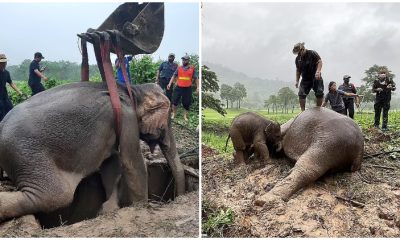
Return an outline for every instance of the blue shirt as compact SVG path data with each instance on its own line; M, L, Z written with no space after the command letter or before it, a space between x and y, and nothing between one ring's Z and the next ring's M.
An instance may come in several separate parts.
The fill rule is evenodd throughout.
M129 69L129 62L132 61L132 56L127 56L129 57L124 57L125 61L125 65L129 81L132 85L132 82ZM125 84L125 82L122 71L122 68L119 66L117 69L117 77L118 77L117 81L122 84ZM116 64L118 61L118 57L115 62Z
M165 78L169 81L178 67L178 64L174 62L172 63L168 62L170 61L166 61L162 63L161 64L158 70L159 70L160 74L160 78Z

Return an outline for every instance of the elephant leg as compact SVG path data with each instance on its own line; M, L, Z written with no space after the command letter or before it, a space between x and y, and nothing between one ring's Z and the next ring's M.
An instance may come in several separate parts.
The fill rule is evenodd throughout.
M176 149L176 144L174 136L169 126L168 129L166 136L169 137L169 147L165 146L160 146L163 153L163 154L167 160L172 172L175 182L176 193L178 196L182 195L186 192L185 183L185 175L183 167Z
M131 114L124 114L122 124L122 129L120 139L120 149L121 171L121 179L122 195L127 195L123 198L126 200L123 205L129 205L135 202L140 201L147 202L148 198L148 190L147 169L146 164L141 152L139 137L139 130L137 125L131 118ZM125 111L129 111L126 108Z
M118 183L121 177L121 169L119 160L118 153L115 152L112 156L104 161L100 168L100 173L106 196L106 202L103 203L101 211L102 213L109 212L115 210L119 208L118 203Z
M74 173L69 173L56 168L55 166L51 168L43 166L35 166L44 171L35 173L31 171L27 173L19 172L20 176L29 176L29 179L22 181L18 181L17 186L22 190L14 192L0 192L0 221L6 219L41 212L50 212L70 204L73 200L75 190L82 178L81 175Z
M245 156L244 152L246 151L246 145L239 131L230 131L231 141L232 139L233 146L235 150L234 160L239 164L244 164L246 159Z
M329 157L325 157L326 154L317 149L308 149L299 159L291 171L291 173L274 187L269 193L277 195L281 197L286 202L291 196L302 188L312 183L325 174L331 167L331 162L334 162L334 159L329 159Z
M235 151L234 159L236 163L237 162L238 164L242 164L246 163L244 154L244 150L236 150L235 148L236 153Z
M268 148L264 142L258 141L260 142L255 142L254 145L255 152L257 152L261 159L262 160L267 164L271 162L271 160L269 156L269 153Z

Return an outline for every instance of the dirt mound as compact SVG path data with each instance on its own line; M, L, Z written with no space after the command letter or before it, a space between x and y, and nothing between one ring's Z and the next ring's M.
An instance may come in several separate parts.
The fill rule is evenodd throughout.
M339 173L327 175L296 194L287 202L282 202L270 209L263 209L254 205L254 201L267 192L279 181L286 176L294 164L287 159L275 159L273 164L265 166L260 161L252 160L248 166L235 166L230 160L225 160L218 156L209 155L202 161L203 181L203 202L218 208L231 208L235 214L235 219L233 224L223 230L222 235L226 237L391 237L400 236L400 182L400 160L384 155L365 159L361 170L355 173ZM366 147L366 154L383 151L380 138L385 138L385 141L396 140L396 134L384 136L379 132L367 132Z
M67 226L63 226L51 229L41 230L39 224L35 221L34 217L30 215L4 223L0 230L0 237L197 237L199 228L198 219L198 192L194 192L178 197L175 201L168 204L150 204L147 206L138 206L123 208L109 214L103 215L91 220L84 221Z
M62 226L43 230L38 222L32 214L8 221L0 224L0 237L197 237L199 233L199 202L198 191L194 191L178 197L174 201L166 203L152 200L146 205L140 205L120 209L114 212L99 216L93 219L83 221L70 225L66 226L62 218L59 219ZM179 154L190 152L194 149L198 148L198 135L196 132L181 126L173 124L173 128L177 145L177 149ZM150 153L148 146L142 142L141 145L143 154L148 162L158 162L164 158L159 148L155 149L154 153ZM14 189L7 180L0 182L0 191L14 191ZM185 154L190 156L184 160L197 161L197 167L199 157L192 154ZM165 183L168 187L173 188L173 182L169 181ZM198 175L198 169L192 169L194 175ZM155 168L161 168L157 164ZM192 184L194 179L190 179ZM161 171L165 171L164 167Z

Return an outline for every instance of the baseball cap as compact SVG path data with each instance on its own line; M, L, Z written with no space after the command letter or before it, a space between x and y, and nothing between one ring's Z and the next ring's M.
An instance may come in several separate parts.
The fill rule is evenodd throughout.
M0 54L0 62L7 62L7 59L5 54Z
M343 79L347 79L352 77L348 75L344 75L343 78Z
M190 56L186 54L186 55L181 58L181 59L190 60Z
M34 58L40 58L44 59L43 55L41 54L43 53L37 52L34 54Z
M172 56L175 57L175 54L174 53L170 53L168 56L168 57Z

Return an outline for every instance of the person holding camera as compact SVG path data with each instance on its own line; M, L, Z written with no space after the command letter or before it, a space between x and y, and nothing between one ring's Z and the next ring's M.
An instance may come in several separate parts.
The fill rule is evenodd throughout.
M30 87L32 92L32 96L36 94L45 90L44 86L42 85L41 80L42 79L47 82L48 78L42 73L45 69L45 67L41 68L39 64L42 59L44 59L43 55L39 52L34 53L34 59L31 63L29 69L29 77L28 84Z
M388 72L384 69L379 71L377 78L374 82L372 88L372 92L376 93L374 108L375 112L374 127L379 128L381 113L382 111L382 121L383 119L382 128L383 132L388 130L388 112L390 108L391 92L396 90L396 86L393 80L389 77Z

